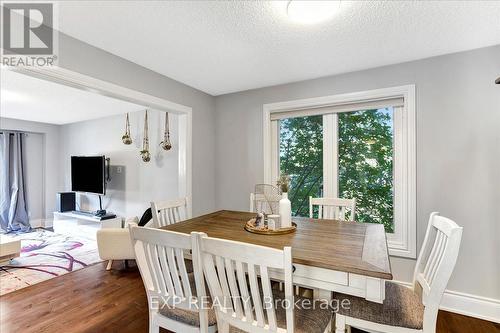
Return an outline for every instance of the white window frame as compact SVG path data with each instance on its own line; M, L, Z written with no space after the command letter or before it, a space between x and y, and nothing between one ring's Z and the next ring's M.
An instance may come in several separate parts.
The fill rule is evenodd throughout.
M263 105L263 121L264 183L275 183L278 177L279 169L279 134L278 121L271 121L271 113L296 112L311 109L369 102L376 102L398 98L403 98L403 106L394 107L394 170L395 176L394 189L394 213L395 233L387 235L389 254L393 256L416 258L416 119L415 84L394 87L320 97L273 103ZM324 197L338 197L337 179L338 171L338 163L335 152L337 148L337 113L323 114L323 123L328 125L324 127L323 153L324 157Z

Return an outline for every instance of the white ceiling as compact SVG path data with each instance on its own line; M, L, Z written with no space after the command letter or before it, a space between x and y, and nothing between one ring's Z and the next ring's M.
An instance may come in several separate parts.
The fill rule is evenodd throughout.
M69 1L59 3L60 30L79 39L194 87L214 95L308 79L402 62L493 45L500 44L500 1L342 1L340 12L330 20L316 25L302 25L290 21L285 12L286 2L247 1Z
M1 117L55 124L64 124L93 119L143 110L144 107L127 102L66 86L35 78L5 69L1 69L0 112Z

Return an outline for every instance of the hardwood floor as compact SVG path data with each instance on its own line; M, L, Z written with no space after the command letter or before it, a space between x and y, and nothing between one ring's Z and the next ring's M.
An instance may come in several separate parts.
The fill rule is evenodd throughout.
M115 262L113 271L105 271L105 263L102 263L43 282L0 297L0 333L59 332L92 332L101 333L106 332L135 333L148 331L148 314L146 297L140 276L136 266L125 270L120 262ZM500 332L500 324L493 323L451 313L441 311L438 320L438 333L489 333Z

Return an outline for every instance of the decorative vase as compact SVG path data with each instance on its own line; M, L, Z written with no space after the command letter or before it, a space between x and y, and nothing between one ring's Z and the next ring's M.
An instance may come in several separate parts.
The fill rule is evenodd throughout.
M143 146L142 150L140 152L141 157L144 163L145 162L149 162L151 159L151 154L149 151L149 144L148 123L148 110L146 110L145 113L144 129Z
M282 198L279 202L280 227L283 228L290 227L292 226L291 215L291 203L289 199L288 198L288 194L289 193L286 192L282 193Z
M151 159L151 155L149 151L148 150L144 150L140 152L142 160L144 161L142 162L149 162Z
M170 141L169 122L169 115L167 111L165 119L165 126L164 139L160 144L160 145L163 149L167 151L171 149L172 147L171 141Z
M132 139L130 135L130 128L129 115L127 112L126 117L126 126L125 133L122 137L122 141L125 145L129 145L132 144Z

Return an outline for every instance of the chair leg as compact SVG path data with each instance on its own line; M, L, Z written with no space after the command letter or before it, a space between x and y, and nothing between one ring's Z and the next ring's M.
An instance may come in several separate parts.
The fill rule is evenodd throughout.
M106 267L106 270L109 270L107 271L111 270L112 266L113 260L109 260Z
M344 315L336 314L335 317L335 326L336 328L335 333L345 333L346 331L346 318Z
M160 333L160 325L156 324L153 318L154 314L154 313L151 312L151 309L149 309L149 333Z
M159 333L159 325L155 324L153 319L151 315L150 314L149 327L149 333Z

